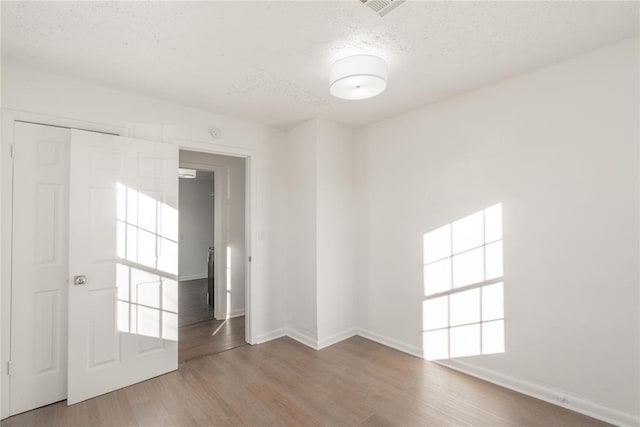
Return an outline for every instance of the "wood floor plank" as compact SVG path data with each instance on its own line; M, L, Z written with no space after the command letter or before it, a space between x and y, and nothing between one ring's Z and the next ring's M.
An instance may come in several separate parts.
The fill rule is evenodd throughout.
M225 425L272 426L344 425L389 426L603 426L607 424L594 419L402 353L359 337L354 337L323 350L315 351L289 338L283 338L255 346L242 346L231 350L181 363L177 371L68 407L62 402L2 420L3 427L24 426L202 426Z
M271 412L285 425L290 426L320 426L320 424L306 411L283 394L278 391L273 385L266 383L257 383L247 387L247 390L268 407Z

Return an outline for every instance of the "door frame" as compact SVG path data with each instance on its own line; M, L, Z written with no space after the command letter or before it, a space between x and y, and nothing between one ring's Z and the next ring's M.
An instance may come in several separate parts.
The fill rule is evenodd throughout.
M195 146L191 144L185 144L185 141L176 141L179 151L187 151L208 154L213 154L231 157L245 158L245 195L244 199L245 217L245 258L244 262L245 272L245 341L250 344L254 343L252 331L253 310L252 301L252 264L251 260L253 238L251 225L253 220L251 207L256 203L256 193L251 188L257 188L253 180L257 174L252 173L252 151L242 148L208 143L203 146ZM187 167L198 169L213 170L217 177L219 171L229 172L226 167L209 165L205 163L179 162ZM220 251L216 249L215 254L214 274L215 280L224 273L215 264L221 265L218 261L221 257ZM214 239L217 246L220 241L220 233L216 227ZM216 193L215 202L216 215L218 215L219 199ZM215 299L218 300L219 287L214 284L216 291ZM217 179L214 187L217 189ZM224 282L226 283L226 276Z
M11 359L11 301L12 287L11 276L12 264L13 186L13 163L11 153L14 137L14 122L24 122L66 128L73 128L125 136L130 136L128 127L109 124L83 121L48 115L17 110L1 108L1 119L2 127L0 135L0 204L1 208L0 213L0 320L1 325L0 336L0 420L9 416L10 402L10 377L8 371L9 367L8 363Z

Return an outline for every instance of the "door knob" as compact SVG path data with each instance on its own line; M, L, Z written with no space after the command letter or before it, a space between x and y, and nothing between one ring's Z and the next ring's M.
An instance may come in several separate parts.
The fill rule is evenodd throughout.
M80 275L78 276L74 276L74 285L83 285L87 283L87 279L85 275Z

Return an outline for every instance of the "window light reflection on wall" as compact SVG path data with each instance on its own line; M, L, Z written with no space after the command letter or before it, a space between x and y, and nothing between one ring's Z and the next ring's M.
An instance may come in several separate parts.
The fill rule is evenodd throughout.
M423 237L424 273L423 328L423 353L425 359L432 360L500 353L504 353L504 323L502 213L502 204L497 204L427 233Z

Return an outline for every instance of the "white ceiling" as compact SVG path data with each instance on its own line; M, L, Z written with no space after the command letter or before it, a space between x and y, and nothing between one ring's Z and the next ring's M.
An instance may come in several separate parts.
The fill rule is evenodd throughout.
M283 127L316 115L358 126L364 125L567 58L638 35L639 2L425 2L408 0L382 19L358 0L332 1L128 2L2 2L2 60L152 96L210 111ZM387 59L390 69L388 88L381 96L367 100L347 101L332 98L328 91L328 72L332 61L354 53L372 53Z

